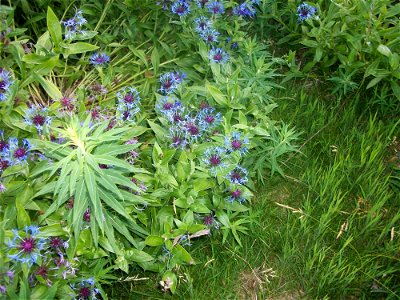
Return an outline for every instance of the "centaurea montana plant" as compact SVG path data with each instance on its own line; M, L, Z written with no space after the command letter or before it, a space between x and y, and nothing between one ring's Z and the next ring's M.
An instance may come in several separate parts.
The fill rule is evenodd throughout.
M24 227L24 232L22 233L17 229L13 229L13 238L7 242L8 250L8 257L13 261L20 262L29 266L29 267L36 263L41 255L41 251L45 245L45 239L38 237L39 231L39 227L32 225Z
M302 22L313 17L316 13L317 12L317 8L313 6L303 2L297 8L298 18L298 22Z
M90 63L94 66L98 66L102 67L106 66L109 62L110 60L110 56L103 52L97 52L93 54L92 54L90 58L89 59Z
M16 137L13 137L9 138L9 147L7 155L12 165L17 165L25 163L30 155L31 144L30 143L27 139L22 139L22 145L20 145L19 141Z
M116 116L118 120L122 122L127 121L134 121L133 117L140 111L139 104L140 106L140 96L138 91L133 87L125 87L121 89L116 93L118 103L117 104Z
M224 140L225 148L226 148L228 153L237 152L242 156L248 152L249 140L247 136L241 136L243 135L239 132L232 132L232 133L225 136Z
M225 10L225 7L223 3L219 1L210 1L205 5L208 11L213 14L216 15L220 14L224 14Z
M10 87L13 83L13 81L11 77L11 73L3 68L0 68L0 102L4 101L7 99L7 95L8 95L10 91Z
M39 134L40 134L49 127L52 121L52 119L49 115L49 109L46 107L42 105L33 105L27 110L24 121L28 126L35 127L38 133Z
M207 148L204 154L203 162L206 164L209 169L211 175L216 176L217 172L221 170L227 166L227 162L226 164L225 160L227 157L225 149L221 147L215 147L211 148Z
M181 17L183 17L190 13L190 5L187 0L178 0L174 3L173 3L171 7L171 11Z
M212 62L222 64L226 63L229 59L229 55L226 51L221 48L214 48L210 50L209 54L209 58Z
M83 29L83 25L87 23L87 20L83 17L83 13L82 10L77 9L75 14L73 18L67 20L62 22L65 28L65 39L68 40L74 39L78 34L85 34L86 31Z

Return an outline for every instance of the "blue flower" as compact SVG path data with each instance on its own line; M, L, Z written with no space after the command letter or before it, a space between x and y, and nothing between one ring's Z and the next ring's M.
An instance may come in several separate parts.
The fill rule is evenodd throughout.
M179 149L184 149L188 144L188 140L186 139L186 135L184 131L182 130L180 126L174 125L169 128L169 133L168 137L171 141L170 147L172 148Z
M242 192L239 188L233 189L235 190L230 191L230 194L227 199L230 203L234 203L232 202L237 201L241 204L247 200L242 196Z
M209 55L210 60L213 62L223 64L221 63L226 63L229 59L229 55L226 51L221 48L214 48L210 50Z
M172 121L173 120L173 116L182 108L182 103L177 98L169 96L165 96L161 98L161 100L155 106L157 111L158 111L170 120Z
M227 179L233 184L237 184L241 185L245 184L248 180L247 175L248 177L248 171L244 168L240 166L236 166L227 176Z
M133 117L140 111L139 104L140 106L140 99L139 92L133 87L125 87L121 89L116 93L118 102L117 107L117 119L121 121L133 121Z
M50 126L52 119L48 114L49 110L48 108L41 105L33 105L26 113L24 121L27 125L32 126L36 128L39 134L41 134L43 130L44 129Z
M306 3L302 3L297 7L297 11L299 20L299 22L302 22L310 18L316 14L317 10L317 8Z
M76 12L73 18L60 22L64 25L65 29L65 39L69 40L74 38L79 34L85 34L85 30L82 29L82 26L87 23L87 21L82 15L82 11L80 10L76 10Z
M200 36L206 43L211 44L217 42L218 42L218 40L219 32L214 29L210 28L208 28L200 33Z
M9 157L12 164L12 165L16 165L24 163L27 159L30 154L31 145L30 144L28 140L24 139L22 141L22 146L19 145L19 142L17 138L13 137L9 139Z
M106 53L102 53L96 52L89 59L91 64L95 66L104 66L108 64L110 60L110 58Z
M173 72L168 72L162 75L161 75L159 80L161 84L160 92L167 95L174 92L178 86L180 82L176 80L176 74Z
M171 8L171 11L181 17L185 16L190 13L190 7L186 0L179 0L173 4Z
M100 294L100 290L99 289L95 287L95 281L93 277L90 278L81 280L78 284L72 284L71 287L77 294L76 298L73 299L78 300L84 300L89 299L93 300L97 299L98 294Z
M221 121L221 113L215 113L215 109L211 107L208 107L201 110L198 115L199 123L201 128L206 131L206 130L210 130L216 127Z
M181 84L182 83L184 79L186 79L187 76L185 72L176 71L174 72L173 72L175 79L175 80L177 84Z
M226 157L225 149L221 147L216 147L212 148L208 148L204 153L204 155L203 162L210 168L210 172L214 177L217 173L219 169L220 170L227 166L227 165L224 161Z
M194 20L195 27L195 31L199 33L203 32L204 31L212 28L212 24L211 20L210 20L204 16L200 16Z
M244 2L244 3L238 5L233 8L233 14L244 17L248 17L252 18L255 16L256 12L255 8L253 7L251 3Z
M226 135L224 140L225 146L229 154L236 151L240 153L240 155L245 155L248 151L249 140L245 135L242 139L242 137L241 133L237 132L232 132L232 134L230 135Z
M182 129L185 133L186 138L190 143L194 142L198 142L198 140L202 137L203 133L202 127L201 127L199 123L199 118L195 117L186 116L184 121L179 124L182 124Z
M10 86L11 86L13 82L11 78L11 73L3 68L0 68L0 102L5 101L7 97L7 95L10 91Z
M205 6L209 1L210 0L195 0L196 3L199 8L204 8Z
M45 244L45 239L36 237L39 233L39 228L36 226L26 226L24 229L25 233L20 235L19 231L16 229L12 230L14 235L12 240L8 240L7 244L9 249L8 257L13 260L32 266L38 259L41 255L40 251L44 248Z
M210 13L215 14L222 14L225 12L225 8L223 4L224 3L222 3L218 1L211 1L206 4L206 7Z
M4 135L4 131L2 130L0 130L0 156L2 156L6 154L7 152L8 154L9 144L7 140L5 140Z
M209 228L219 229L221 224L216 220L214 215L212 214L210 214L203 217L203 224L207 226Z

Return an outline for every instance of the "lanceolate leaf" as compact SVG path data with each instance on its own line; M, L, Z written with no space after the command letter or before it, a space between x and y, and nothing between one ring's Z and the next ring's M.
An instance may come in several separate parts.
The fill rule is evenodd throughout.
M50 7L48 7L47 14L47 26L52 39L55 47L57 49L62 39L62 31L61 24L57 17L53 11Z

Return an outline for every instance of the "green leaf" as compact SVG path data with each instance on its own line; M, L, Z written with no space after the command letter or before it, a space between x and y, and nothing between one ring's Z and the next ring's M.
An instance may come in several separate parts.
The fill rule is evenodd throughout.
M227 99L225 95L216 87L208 83L206 83L206 87L208 91L217 103L224 106L227 105Z
M31 224L30 218L28 214L25 210L23 206L19 204L16 204L17 212L17 223L19 228L22 228Z
M146 252L135 249L130 249L126 251L126 256L129 260L134 261L139 263L142 262L146 262L154 260L154 258Z
M377 77L373 79L372 79L367 86L366 89L368 89L374 86L378 83L384 78L382 77Z
M99 48L98 46L83 42L75 42L77 43L69 44L62 44L62 51L65 57L66 56L73 54L78 54L86 52L91 51L97 50Z
M160 57L158 51L156 47L154 47L154 48L151 55L151 60L154 71L154 75L156 75L158 74L158 70L160 62Z
M57 101L62 98L62 94L58 88L51 82L41 76L34 74L32 74L32 75L36 81L38 81L43 88L50 97L52 100Z
M149 120L147 120L148 123L153 131L160 140L164 140L167 134L167 132L159 125Z
M377 51L381 53L383 55L387 57L388 57L392 54L391 49L386 46L381 44L377 47Z
M47 27L48 29L54 44L55 48L59 48L58 47L62 39L62 31L61 24L57 17L53 11L50 7L48 7L47 14Z
M164 244L164 239L162 237L153 235L149 235L151 236L146 237L145 242L146 245L156 247L156 246L160 246Z
M316 41L310 40L302 40L301 43L302 44L308 47L312 48L316 48L318 47L318 43Z

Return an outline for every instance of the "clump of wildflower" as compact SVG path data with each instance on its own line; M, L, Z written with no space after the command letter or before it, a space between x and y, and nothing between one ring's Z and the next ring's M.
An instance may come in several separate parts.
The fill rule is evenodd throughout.
M80 10L76 10L74 17L65 21L62 21L62 23L65 27L65 39L69 40L74 38L79 34L85 34L86 32L87 31L83 30L83 25L87 23L87 20L82 16L83 12Z
M174 116L179 113L179 111L183 109L182 104L177 98L169 96L165 96L161 98L161 99L156 105L156 110L158 111L168 119L172 122L174 121ZM181 118L176 117L179 119Z
M200 33L200 36L206 43L211 44L217 42L218 42L218 40L219 32L214 29L210 28L206 29Z
M207 226L209 228L219 229L221 224L218 222L213 214L209 214L203 217L203 224Z
M236 184L241 185L245 184L248 180L247 175L248 177L248 171L244 168L240 166L236 166L232 171L231 170L227 176L228 181L229 180L231 184Z
M212 62L219 63L219 64L226 63L229 59L229 55L226 51L221 48L214 48L210 50L209 54L209 58Z
M76 100L74 97L70 97L64 96L59 100L60 106L60 107L59 111L63 113L70 114L72 114L73 113L75 109L75 104Z
M23 263L31 266L36 263L38 259L41 255L40 251L44 248L45 242L44 238L38 238L37 236L39 233L39 227L31 225L24 228L24 233L20 234L20 232L16 229L13 230L13 238L7 242L8 248L8 256L11 260Z
M76 284L72 284L71 287L76 293L77 295L76 300L85 300L89 299L93 300L98 299L97 297L100 293L99 289L95 287L95 281L93 277L92 278L84 279L80 281L80 282Z
M4 69L5 68L0 68L0 102L5 101L7 98L7 94L8 94L10 90L10 86L12 85L13 81L12 81L10 72Z
M225 8L223 4L224 3L222 3L218 1L209 1L206 5L207 10L211 13L214 14L223 14L225 12Z
M237 189L232 190L229 195L227 199L230 203L234 203L232 202L237 201L241 204L247 200L242 196L242 192L239 188L235 188Z
M202 129L206 131L209 131L215 128L221 121L221 113L216 113L214 108L210 107L208 107L201 110L198 115L199 121L200 119L199 123Z
M249 140L246 136L242 137L242 134L238 132L232 132L231 135L226 135L224 141L225 146L228 152L228 153L237 152L241 155L247 154L248 150Z
M89 60L92 65L97 66L101 66L101 67L105 66L109 63L110 59L110 58L106 53L102 52L97 52L92 55L91 56Z
M18 139L14 137L13 137L9 139L9 157L12 164L12 165L16 165L24 163L27 159L30 154L31 145L27 139L23 139L22 141L22 145L20 145Z
M315 15L317 11L317 8L306 3L302 3L297 7L298 19L299 17L298 21L301 22L305 21L305 20L309 19Z
M117 107L117 119L120 121L133 121L133 117L140 111L139 104L140 106L140 96L138 91L133 87L124 87L117 92L117 98L118 102Z
M212 28L212 24L211 20L207 18L204 16L200 16L194 20L195 27L195 31L199 33L203 33L202 32Z
M41 134L43 130L50 126L52 119L48 114L49 113L49 109L48 108L41 105L34 105L30 108L29 108L25 116L24 122L28 125L36 128L39 134Z
M211 174L214 176L217 174L218 170L220 170L225 167L226 167L226 163L224 161L226 157L225 149L221 147L216 147L212 148L209 148L204 152L204 156L203 161L209 168Z
M253 18L254 17L256 13L256 9L253 6L251 2L245 2L240 4L239 4L233 8L233 14L238 15L236 16L248 17Z
M173 93L182 82L184 77L184 73L176 72L168 72L162 75L161 75L159 80L161 85L160 90L161 94L167 95Z
M179 149L184 149L188 144L188 140L186 139L186 135L184 131L178 126L174 125L169 128L169 133L168 137L171 141L170 147L172 148Z
M171 7L171 11L181 17L183 17L190 13L190 6L187 0L177 0Z
M187 116L186 119L182 122L182 129L185 133L187 141L191 143L196 142L202 137L203 133L202 127L200 126L198 117L193 117Z

